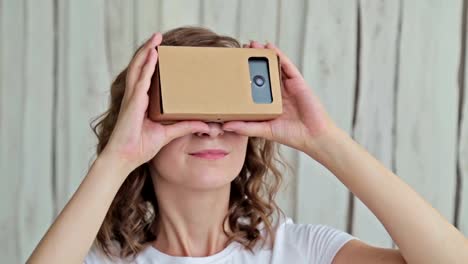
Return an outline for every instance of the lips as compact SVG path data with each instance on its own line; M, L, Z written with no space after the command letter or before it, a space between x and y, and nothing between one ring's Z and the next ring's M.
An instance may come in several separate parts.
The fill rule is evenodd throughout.
M214 155L218 155L222 154L223 155L227 155L228 153L228 152L222 149L205 149L200 151L189 153L192 155L209 154Z
M203 150L191 153L189 154L191 155L199 158L210 159L218 159L222 158L228 154L228 152L222 149L205 149Z

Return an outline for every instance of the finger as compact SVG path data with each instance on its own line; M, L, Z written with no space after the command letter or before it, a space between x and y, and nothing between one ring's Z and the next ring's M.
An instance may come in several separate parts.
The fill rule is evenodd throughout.
M141 72L140 78L135 86L135 93L138 93L138 95L145 95L146 97L151 82L151 78L155 70L156 65L158 57L158 53L157 53L156 49L150 49L149 52L147 60L144 65Z
M162 36L159 32L152 35L152 36L137 53L134 57L130 63L127 74L126 93L128 90L128 99L133 93L134 86L140 76L141 70L146 60L149 53L149 50L155 48L155 46L159 45L162 40Z
M128 67L126 82L129 91L132 91L134 85L137 79L138 79L139 73L138 69L140 64L143 63L140 61L145 61L147 57L149 49L157 34L153 34L145 43L145 44L138 49Z
M281 67L287 78L291 78L302 77L301 73L288 57L277 47L273 44L271 43L267 43L266 48L272 49L279 55Z
M234 132L242 135L254 137L261 137L272 141L273 136L271 131L271 127L269 122L255 122L233 121L229 121L231 122L224 123L222 129L228 131Z
M188 134L198 132L209 133L210 129L209 125L204 122L200 121L180 121L178 122L170 125L166 125L165 127L166 131L166 136L167 142L169 142L176 138L181 137Z
M253 48L263 48L261 49L265 48L264 45L263 45L256 41L251 41L250 46Z

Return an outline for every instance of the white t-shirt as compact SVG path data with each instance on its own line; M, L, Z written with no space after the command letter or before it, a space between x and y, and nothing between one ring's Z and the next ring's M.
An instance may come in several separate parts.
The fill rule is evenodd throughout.
M168 263L181 264L213 264L217 263L224 264L251 263L260 264L264 263L279 264L287 263L302 264L330 264L338 251L344 244L353 239L360 239L345 232L327 225L315 224L295 224L291 218L287 217L278 226L276 238L272 249L267 248L269 243L265 243L265 248L260 248L262 241L258 242L254 249L255 255L248 250L243 248L242 244L235 241L230 243L226 248L212 255L204 257L190 257L174 256L168 255L151 246L147 247L138 254L133 262L125 262L123 259L116 263L127 263L146 264L159 263L164 264ZM92 247L85 259L85 264L92 264L115 263L108 259L99 251ZM266 234L264 229L260 229L261 234Z

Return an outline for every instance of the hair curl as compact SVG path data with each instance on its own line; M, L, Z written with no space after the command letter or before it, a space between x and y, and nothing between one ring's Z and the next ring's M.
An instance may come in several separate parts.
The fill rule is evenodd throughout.
M231 189L229 203L229 210L223 221L227 221L232 232L228 232L223 228L224 233L229 237L228 243L234 240L239 242L252 252L253 246L263 237L256 226L263 222L269 235L275 237L272 225L273 212L285 214L274 201L282 181L282 176L276 165L291 167L283 158L276 143L259 137L249 137L245 161L239 174L231 183ZM101 251L105 253L107 257L123 257L134 256L139 252L150 242L156 239L153 225L158 216L157 196L154 190L148 164L147 162L132 171L123 183L113 200L95 239L95 243ZM161 45L184 46L230 47L240 48L240 43L232 37L219 35L208 29L200 27L187 26L173 29L164 33ZM125 88L127 69L126 67L115 79L111 85L109 107L107 111L93 119L90 125L98 139L97 150L97 156L101 153L107 143L116 123ZM120 250L118 254L110 249L116 244ZM250 223L237 222L241 217L248 219ZM135 52L132 57L144 46L142 44Z

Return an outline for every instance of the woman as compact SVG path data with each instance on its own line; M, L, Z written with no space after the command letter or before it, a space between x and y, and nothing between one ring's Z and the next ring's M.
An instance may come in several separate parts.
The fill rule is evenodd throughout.
M155 46L162 45L240 47L236 39L218 35L206 29L194 27L182 27L160 34L155 34L136 51L128 67L118 75L111 88L110 108L93 128L98 137L97 157L83 181L29 258L28 263L117 263L125 261L136 263L376 263L468 263L468 243L466 238L413 190L354 141L332 121L317 97L312 92L295 66L277 47L270 43L263 45L253 40L243 48L271 48L279 55L282 69L284 113L276 119L263 122L230 121L222 124L197 121L185 121L166 126L149 120L146 115L149 99L147 94L158 57ZM325 166L362 201L381 221L398 246L399 250L373 247L344 232L325 225L294 224L289 217L284 216L273 200L282 178L275 165L277 146L275 142L287 145L305 153ZM200 154L204 149L223 149L228 154L217 160L207 159L210 154ZM271 179L266 180L269 171Z

